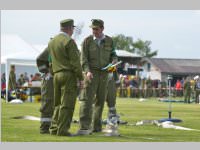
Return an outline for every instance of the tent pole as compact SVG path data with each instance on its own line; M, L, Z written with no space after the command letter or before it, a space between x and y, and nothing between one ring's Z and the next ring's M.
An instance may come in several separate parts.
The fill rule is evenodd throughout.
M10 68L9 70L10 63L6 58L5 68L6 82L6 102L8 102L8 86L9 78L9 74Z

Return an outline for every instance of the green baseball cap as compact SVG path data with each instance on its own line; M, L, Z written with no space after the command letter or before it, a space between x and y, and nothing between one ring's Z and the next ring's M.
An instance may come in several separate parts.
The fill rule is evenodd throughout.
M92 20L92 25L89 26L92 28L103 27L104 25L104 24L103 20L99 19L92 19L91 22Z
M63 27L71 26L75 27L74 24L74 20L72 19L66 19L61 21L60 22L60 26Z

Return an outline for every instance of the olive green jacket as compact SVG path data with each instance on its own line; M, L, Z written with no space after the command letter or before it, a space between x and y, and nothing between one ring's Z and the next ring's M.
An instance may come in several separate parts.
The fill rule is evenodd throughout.
M100 70L104 67L108 65L110 63L115 59L117 59L117 56L114 48L114 44L112 38L108 36L104 36L106 37L101 41L100 47L95 41L92 35L90 35L83 41L81 53L81 64L84 72L87 72L93 70Z
M49 63L48 59L49 61L49 56L48 47L46 48L45 49L36 59L37 66L39 71L43 73L45 73L49 72Z
M61 71L65 71L66 70L74 72L77 77L79 80L83 80L82 70L80 62L80 57L78 49L76 44L74 40L68 35L64 33L60 33L51 40L48 45L48 49L50 54L50 62L52 62L52 66L53 72L54 73Z
M9 78L8 89L11 90L15 90L16 88L16 76L15 72L11 71L10 70Z

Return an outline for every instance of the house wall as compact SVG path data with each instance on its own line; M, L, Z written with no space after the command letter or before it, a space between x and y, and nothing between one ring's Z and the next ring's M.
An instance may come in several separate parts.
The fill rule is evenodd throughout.
M153 80L161 80L161 74L160 70L151 64L150 63L150 67L149 69L148 64L145 64L143 67L144 71L147 73L147 77L151 76L149 77Z

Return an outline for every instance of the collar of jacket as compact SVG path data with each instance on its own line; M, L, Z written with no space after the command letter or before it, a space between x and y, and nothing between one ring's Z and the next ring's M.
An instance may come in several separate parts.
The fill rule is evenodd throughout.
M105 39L106 36L103 34L102 34L101 38L97 38L94 36L93 35L93 40L100 40L100 41L104 39Z
M68 37L70 36L65 32L61 31L60 30L60 34L62 34Z

